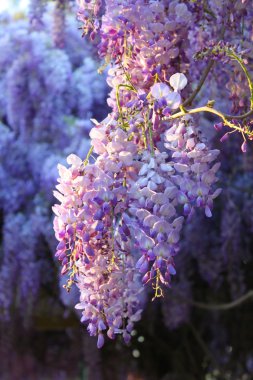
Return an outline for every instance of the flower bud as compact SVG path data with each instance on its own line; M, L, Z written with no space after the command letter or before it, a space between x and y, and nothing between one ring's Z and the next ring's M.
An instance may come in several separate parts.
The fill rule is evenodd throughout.
M221 122L219 123L214 124L214 128L218 131L221 131L223 127L223 123Z
M247 143L248 142L244 141L241 146L241 149L243 153L246 153L247 151Z
M229 137L229 133L228 132L222 136L220 140L220 142L222 142L226 141Z

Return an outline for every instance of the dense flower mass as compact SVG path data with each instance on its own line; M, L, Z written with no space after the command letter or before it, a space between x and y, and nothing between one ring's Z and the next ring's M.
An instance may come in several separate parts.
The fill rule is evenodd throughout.
M117 291L114 297L118 296L123 303L125 295L120 292L119 281L113 281L114 278L127 276L127 262L129 266L129 272L134 276L131 282L122 282L123 288L131 287L132 297L135 306L134 311L141 305L137 298L139 283L137 272L141 273L143 283L151 282L155 292L154 297L162 296L161 284L170 285L170 277L176 273L174 259L179 249L180 232L185 218L190 219L196 207L204 208L206 216L210 217L214 198L219 194L220 190L213 191L213 185L216 181L215 175L220 165L212 165L218 154L219 150L210 150L198 135L190 117L185 117L166 131L163 138L166 151L162 152L154 148L151 152L143 146L142 131L135 130L135 138L129 139L128 131L119 128L113 114L110 116L91 130L90 135L94 151L98 156L93 164L74 155L70 155L66 161L72 166L68 169L61 165L58 166L60 177L55 196L62 204L54 206L56 236L59 241L56 255L63 265L62 274L69 273L69 279L66 285L68 290L75 281L81 291L81 305L85 306L83 321L91 320L89 303L93 297L96 306L96 298L103 300L101 308L104 308L103 303L111 305L110 296L103 293L104 286L109 291ZM102 333L96 325L91 332L89 323L89 330L93 336L99 333L99 347ZM103 311L104 330L110 328L105 311ZM133 312L128 300L129 309L126 315L130 320ZM108 332L110 338L116 336ZM101 270L105 277L100 277ZM89 287L94 290L89 294ZM133 290L135 286L136 296ZM98 319L94 317L97 324Z
M191 115L203 111L215 114L222 119L222 125L242 134L244 140L242 148L245 152L246 136L252 138L252 133L246 124L237 123L221 112L213 108L213 102L208 102L206 106L190 110L185 108L194 98L201 87L188 99L190 93L189 78L198 76L197 71L191 72L189 52L190 44L196 31L193 25L199 23L198 3L192 2L188 5L176 0L169 3L162 1L80 1L78 15L84 34L90 34L91 39L97 41L99 56L112 65L108 73L108 83L112 90L107 101L113 112L101 123L96 122L90 133L91 149L85 161L74 155L68 157L69 169L59 165L60 178L55 195L61 205L54 205L56 237L59 241L56 255L63 265L62 274L68 274L67 289L75 282L80 290L80 303L77 308L83 309L82 321L88 321L89 334L98 336L98 348L104 344L104 331L113 340L115 333L122 333L126 342L136 314L140 316L142 307L137 289L140 274L143 284L151 284L155 298L163 296L165 286L171 286L171 277L176 274L175 257L179 251L181 231L184 224L192 219L196 209L202 209L207 217L212 217L213 201L221 192L215 185L220 164L216 162L220 150L211 149L201 130L201 120ZM220 43L221 58L225 55L237 61L246 75L251 92L253 87L246 67L240 56L228 45ZM208 19L215 11L210 8L209 15L205 16L208 30ZM204 49L199 42L195 49ZM222 38L225 32L224 27L220 32Z
M232 45L237 43L236 24L234 24L233 38L230 43L223 42L227 23L235 21L230 18L233 11L248 25L249 16L245 2L234 1L230 10L225 0L222 9L215 2L191 2L187 4L176 0L169 3L165 1L87 1L79 0L78 18L81 23L84 34L88 34L97 44L100 57L112 65L108 73L108 83L112 90L107 101L113 112L102 122L97 124L90 133L92 147L84 163L77 156L69 156L70 169L59 166L60 176L57 197L62 204L55 206L55 232L59 242L56 255L63 264L62 273L69 273L67 289L76 281L81 293L81 303L77 306L84 309L82 320L89 322L88 329L91 335L98 335L98 348L104 344L103 330L108 330L108 337L115 338L110 328L120 314L131 321L133 310L132 306L126 313L121 310L114 316L114 301L121 298L124 305L126 294L121 292L121 280L113 302L110 294L115 290L115 280L119 275L127 279L127 270L140 273L144 284L151 284L155 298L163 295L163 286L171 286L171 277L176 274L175 259L180 247L180 236L184 223L191 221L197 209L202 209L207 217L212 217L213 200L222 192L214 186L220 164L215 162L220 150L210 148L201 128L202 121L192 114L203 112L212 113L221 118L221 122L214 125L216 129L230 128L243 136L242 151L246 152L246 137L252 138L252 132L247 122L242 123L214 108L214 101L209 100L204 106L189 110L185 108L198 94L215 61L220 59L226 63L231 59L237 62L246 76L246 82L251 93L250 111L238 119L247 119L252 113L253 86L242 50L238 53ZM198 86L191 95L188 83L197 78L202 67L202 62L191 65L192 56L199 58L209 57L209 61ZM141 312L141 305L133 288L136 281L123 280L125 289L131 288L135 307ZM215 33L221 39L216 42L211 40L207 46L197 35L204 21L203 33L210 37ZM217 18L226 8L229 18L224 13L224 23L220 30L209 21ZM93 150L96 155L92 164L88 161ZM112 307L110 323L106 309ZM226 132L220 141L225 141L231 132ZM194 39L196 43L192 53L192 46Z
M66 288L70 288L74 278L81 292L80 304L75 307L79 309L84 309L82 320L89 321L88 329L91 335L99 334L98 346L102 346L103 339L102 334L104 330L108 329L107 333L110 338L114 337L116 333L122 332L125 340L128 341L133 327L133 321L138 320L140 312L140 299L138 295L140 291L138 276L133 272L134 258L125 255L130 243L123 231L127 229L123 220L117 220L120 216L121 209L125 207L121 198L123 194L122 183L124 178L119 176L118 181L115 181L115 168L118 174L117 164L112 161L108 163L109 158L106 153L98 165L91 164L84 167L82 161L76 156L72 155L68 156L68 163L72 165L69 170L62 166L58 167L61 175L60 184L56 186L60 193L54 194L62 203L53 207L58 216L55 220L56 237L60 240L56 256L62 261L63 266L62 273L71 272ZM127 162L121 161L123 170ZM129 321L123 325L124 320ZM114 138L117 139L117 132Z

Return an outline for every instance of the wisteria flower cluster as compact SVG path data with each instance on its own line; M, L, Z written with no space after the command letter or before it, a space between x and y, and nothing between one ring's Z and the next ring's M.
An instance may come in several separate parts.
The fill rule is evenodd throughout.
M138 271L144 284L151 284L155 298L163 295L163 286L171 286L171 276L176 274L174 258L179 250L180 234L184 222L192 219L196 208L203 209L207 218L212 216L213 201L220 193L220 189L214 189L219 164L215 162L220 151L210 149L194 119L184 107L183 94L187 95L187 76L183 73L177 72L180 40L175 35L183 27L186 34L193 16L186 5L178 2L172 2L168 8L161 2L147 2L141 1L124 3L117 1L105 3L106 13L99 22L99 2L80 2L79 18L84 24L84 33L100 34L99 55L114 64L109 71L108 82L112 89L108 103L114 111L107 118L92 129L90 133L92 147L85 161L71 155L68 159L71 168L59 167L60 176L56 196L62 204L54 206L56 236L59 241L56 255L63 264L62 274L69 274L67 289L75 282L79 288L81 302L76 307L83 309L82 321L88 322L88 329L91 335L98 335L98 348L104 344L103 334L106 330L110 339L115 337L115 325L118 333L128 334L135 314L140 315L142 307L139 296ZM115 277L127 278L128 271L135 273L132 281L118 281L118 287L116 292ZM121 284L131 288L133 307L128 300L128 293L121 292ZM224 124L248 134L243 128L230 122L222 115ZM129 309L120 310L112 306L120 300L122 305L128 305ZM96 155L93 163L88 162L93 151ZM187 74L187 67L180 66ZM119 316L121 324L116 324ZM115 294L112 301L110 293Z
M142 0L123 2L115 0L103 3L99 1L79 1L78 17L81 22L84 33L97 40L99 54L111 67L108 73L108 83L112 88L108 103L113 112L103 121L97 123L90 133L91 141L90 152L84 161L72 154L67 158L70 168L59 166L60 179L55 195L61 204L54 206L55 218L54 229L59 242L56 255L63 265L62 273L69 276L66 286L68 291L74 282L80 290L80 302L76 307L82 310L82 321L87 322L89 334L98 336L98 348L104 344L104 331L112 340L116 333L122 333L127 343L135 320L141 316L142 304L139 292L139 275L144 284L150 284L154 292L153 299L163 296L165 286L171 286L171 277L176 274L174 258L179 251L181 230L184 224L192 219L196 209L202 209L207 217L212 217L213 201L221 192L215 185L220 164L216 162L220 150L211 149L201 130L198 119L191 115L202 111L215 114L222 119L220 128L227 127L242 134L245 145L247 136L252 138L252 131L244 124L237 123L228 116L213 108L212 102L202 107L188 110L186 106L198 93L186 100L190 93L187 78L189 71L186 54L182 48L182 33L188 34L194 18L194 7L175 0L168 5L162 1L146 1ZM247 78L251 91L252 84L248 71L240 56L233 51L232 58L240 64ZM101 18L104 6L105 12Z

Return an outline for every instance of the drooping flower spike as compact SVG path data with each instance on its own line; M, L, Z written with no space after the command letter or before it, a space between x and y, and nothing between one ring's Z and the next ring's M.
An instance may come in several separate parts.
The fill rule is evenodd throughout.
M195 7L177 2L134 0L125 1L117 0L101 2L80 0L78 16L85 35L89 33L92 40L96 37L99 55L112 66L108 72L108 84L112 88L108 102L113 111L102 123L97 123L90 133L94 162L90 164L88 156L83 163L79 158L68 157L70 169L61 168L57 196L61 203L56 208L55 230L59 243L57 255L63 263L63 272L69 272L68 290L74 281L80 290L80 302L77 307L83 310L82 321L87 322L89 334L98 336L98 348L104 344L104 331L110 339L120 332L128 343L133 324L140 316L142 308L141 296L137 290L140 279L148 287L153 288L154 298L162 296L166 286L171 286L171 278L176 274L175 257L179 252L182 227L194 216L197 209L202 210L207 217L212 217L213 202L221 190L215 188L219 166L216 160L220 151L211 149L192 115L199 110L187 110L184 105L192 102L184 98L189 95L187 53L183 51L181 34L187 36L188 30L194 22L194 16L191 11ZM244 129L230 121L209 104L203 111L212 112L221 117L224 125L244 133Z

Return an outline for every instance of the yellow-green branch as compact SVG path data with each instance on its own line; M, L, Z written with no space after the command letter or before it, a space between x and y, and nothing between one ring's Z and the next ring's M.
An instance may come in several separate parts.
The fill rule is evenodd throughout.
M193 114L202 112L206 112L214 114L222 119L224 124L225 125L239 132L247 135L251 137L253 136L253 131L247 131L246 129L234 124L235 123L230 122L223 113L213 108L206 106L202 106L204 107L200 107L193 109L184 109L171 116L167 118L164 119L167 120L171 120L176 119L182 117L187 114Z

